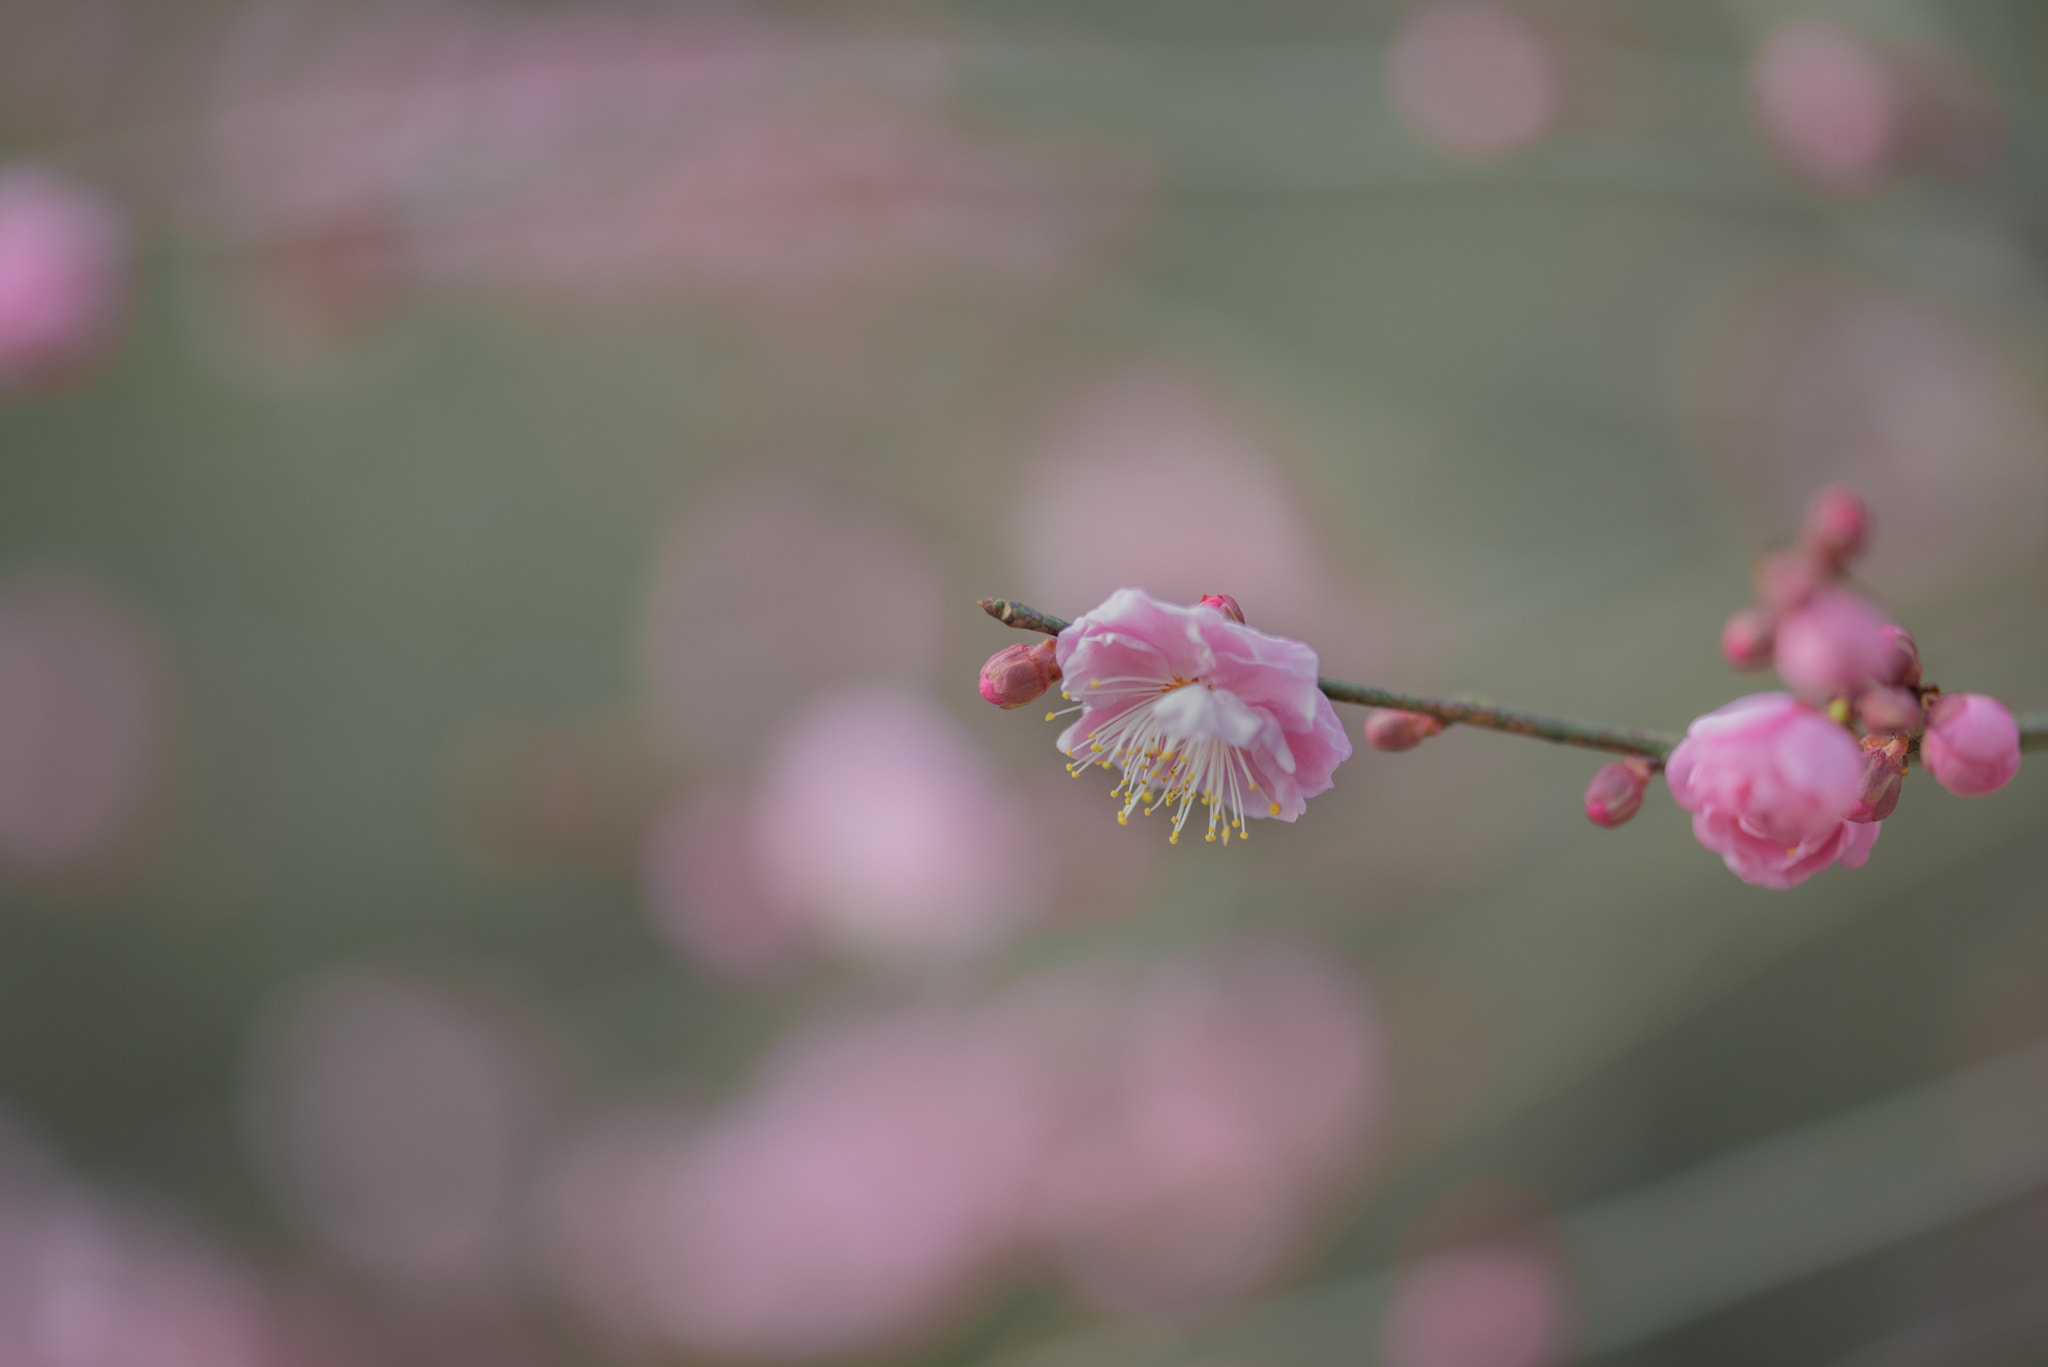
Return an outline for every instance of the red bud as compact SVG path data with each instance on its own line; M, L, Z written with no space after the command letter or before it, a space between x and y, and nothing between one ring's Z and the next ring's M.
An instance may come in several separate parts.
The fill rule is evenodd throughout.
M1426 739L1442 732L1445 724L1438 719L1427 715L1392 709L1375 709L1369 713L1363 724L1364 737L1369 744L1382 751L1397 752L1412 749Z
M1200 600L1200 605L1214 608L1222 612L1225 616L1238 623L1243 624L1247 621L1241 607L1232 596L1220 594L1206 594Z
M1721 634L1720 643L1724 659L1732 669L1744 672L1760 670L1772 663L1777 614L1766 607L1750 606L1739 610L1728 619Z
M1006 710L1028 705L1043 695L1062 675L1055 658L1055 642L1048 640L1035 645L1015 644L997 652L983 665L979 680L979 691L986 700Z
M1809 504L1802 529L1802 543L1822 563L1838 571L1862 555L1867 544L1870 525L1869 511L1862 498L1846 485L1834 485L1821 490Z
M1649 762L1636 755L1623 760L1604 764L1596 771L1585 792L1585 812L1590 821L1605 828L1617 827L1632 818L1639 809L1653 773Z

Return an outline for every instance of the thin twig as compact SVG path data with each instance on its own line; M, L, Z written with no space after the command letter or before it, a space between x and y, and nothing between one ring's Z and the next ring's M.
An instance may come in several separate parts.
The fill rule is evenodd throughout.
M1450 724L1461 724L1544 740L1553 743L1618 753L1640 755L1660 763L1683 737L1672 733L1597 726L1503 707L1484 700L1415 694L1321 678L1318 686L1332 701L1408 711L1433 717ZM980 599L979 604L988 615L1007 626L1057 636L1070 623L1011 599ZM2022 750L2048 749L2048 712L2018 714Z

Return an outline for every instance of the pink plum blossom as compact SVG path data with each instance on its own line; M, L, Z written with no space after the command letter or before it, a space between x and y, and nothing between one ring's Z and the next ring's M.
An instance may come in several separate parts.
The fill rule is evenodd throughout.
M1983 796L2002 788L2016 773L2022 760L2017 722L2005 704L1987 695L1957 694L1944 696L1930 708L1921 751L1930 773L1948 792L1965 797Z
M1317 684L1318 656L1309 646L1234 622L1216 608L1168 605L1127 587L1072 623L1058 638L1058 657L1068 697L1078 699L1081 716L1057 741L1077 774L1092 762L1120 770L1121 822L1134 810L1171 806L1174 841L1198 801L1207 808L1207 840L1243 835L1246 818L1298 819L1310 798L1331 788L1334 769L1353 751L1348 736Z
M1652 772L1646 761L1633 756L1628 759L1604 764L1596 772L1585 791L1584 804L1588 819L1597 825L1608 828L1618 827L1632 818L1640 808Z
M751 853L765 892L783 913L797 917L818 943L871 961L908 966L954 960L991 947L1038 905L1036 891L1010 868L1005 852L1025 823L960 725L942 710L908 693L856 691L825 697L793 718L769 762L753 810Z
M1896 668L1897 653L1885 614L1867 599L1846 589L1830 588L1816 593L1806 604L1786 614L1776 631L1775 664L1780 675L1796 694L1810 702L1823 703L1834 697L1853 695L1871 683L1889 682L1883 676Z
M1017 643L998 651L984 664L979 677L979 691L985 700L1008 711L1026 705L1041 697L1061 676L1055 659L1056 647L1051 640L1033 644Z
M1515 152L1541 138L1558 120L1563 106L1563 75L1554 47L1523 11L1487 0L1432 0L1411 12L1388 48L1388 88L1397 113L1419 136L1447 153L1480 160Z
M1752 79L1758 116L1773 144L1798 172L1824 187L1846 191L1869 189L1884 178L1896 158L1904 114L1903 94L1881 51L1862 37L1831 24L1796 20L1771 32L1757 53Z
M125 269L124 232L112 209L97 196L37 167L0 169L0 392L60 376L92 357L106 342L121 310Z
M1881 824L1848 822L1844 817L1860 796L1866 765L1863 751L1849 732L1824 714L1784 693L1750 694L1695 720L1667 762L1666 777L1676 802L1693 814L1694 836L1745 881L1762 887L1790 888L1838 860L1850 869L1862 866L1876 840Z

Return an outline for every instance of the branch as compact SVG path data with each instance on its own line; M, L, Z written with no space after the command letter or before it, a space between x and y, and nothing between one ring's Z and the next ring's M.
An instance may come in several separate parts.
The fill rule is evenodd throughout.
M1683 737L1676 734L1602 727L1501 707L1486 701L1414 694L1320 678L1319 688L1334 701L1420 713L1442 721L1536 738L1558 744L1647 757L1660 763ZM1008 599L981 599L978 603L987 614L1007 626L1057 636L1068 624L1065 620ZM2025 719L2041 723L2043 743L2048 743L2048 715Z

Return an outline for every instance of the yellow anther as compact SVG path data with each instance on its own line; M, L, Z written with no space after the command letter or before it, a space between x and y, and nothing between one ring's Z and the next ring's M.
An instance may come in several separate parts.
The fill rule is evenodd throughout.
M1098 744L1091 743L1089 748L1092 753L1102 753L1102 747Z
M1269 815L1278 816L1281 811L1281 806L1276 802L1269 804Z
M1248 782L1248 791L1258 791L1258 785L1254 782Z
M1176 832L1169 836L1169 844L1178 844L1179 834L1180 833Z
M1128 825L1128 813L1119 812L1117 816L1118 825Z
M1048 712L1045 716L1045 721L1052 721L1056 719L1057 713L1055 712Z
M1205 837L1206 842L1214 842L1217 840L1217 836L1215 832L1211 830Z
M1100 686L1100 679L1092 679L1090 682L1089 687L1094 688Z

